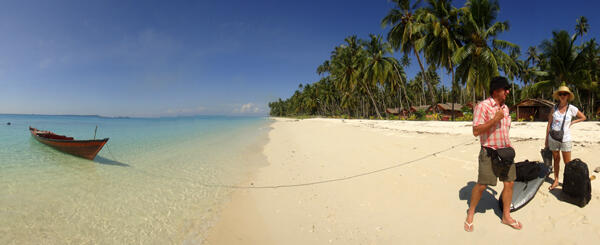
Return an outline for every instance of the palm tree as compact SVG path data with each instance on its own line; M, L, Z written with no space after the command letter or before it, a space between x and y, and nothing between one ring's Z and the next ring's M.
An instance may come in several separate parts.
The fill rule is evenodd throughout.
M540 46L542 50L544 62L547 64L544 68L547 73L543 80L536 83L533 87L537 90L542 89L550 89L559 86L564 83L570 85L579 81L585 76L583 69L584 67L584 57L580 54L583 52L577 52L576 48L574 45L577 35L570 36L565 30L562 31L555 31L552 33L553 37L551 40L544 40Z
M475 102L475 93L481 93L485 98L485 88L488 87L490 79L495 76L499 75L499 69L502 67L515 66L514 62L509 55L504 52L505 49L518 53L519 49L517 45L507 41L496 39L499 34L509 29L508 22L494 22L499 8L498 2L493 0L469 0L464 8L461 9L461 22L463 22L463 29L460 38L464 45L457 50L453 56L453 62L459 64L456 70L457 76L468 89L474 91L473 100Z
M407 54L413 53L417 59L423 76L426 74L424 66L419 53L423 47L416 45L416 40L420 39L423 34L422 32L424 27L422 23L417 21L417 17L415 13L421 1L417 0L414 4L410 5L410 0L390 0L396 4L396 8L391 9L388 13L382 20L382 27L384 28L390 25L392 29L388 32L387 39L395 50L400 50L402 53ZM429 89L433 104L435 102L434 88L426 77L422 77L422 81L426 83Z
M356 37L357 36L350 36L345 39L346 44L336 47L332 53L329 65L329 69L336 87L342 92L342 104L346 109L348 114L350 114L349 106L354 102L353 93L359 82L362 77L362 68L364 67L364 63L366 59L365 52Z
M530 65L535 66L537 62L539 65L540 59L540 57L537 50L535 46L530 46L527 51L527 57L526 62L532 64Z
M419 17L425 25L426 33L422 38L418 40L419 46L424 46L424 54L428 63L437 67L442 67L452 74L452 110L454 110L455 98L455 92L457 88L454 69L454 64L452 61L452 57L461 44L456 35L459 27L458 22L459 10L451 6L451 0L427 0L429 5L420 12ZM454 120L454 112L451 119Z
M402 107L402 96L399 96L400 107L406 109L410 108L411 102L407 94L407 90L406 87L407 81L406 74L403 68L403 67L408 66L409 62L407 55L403 56L403 57L401 62L396 62L394 65L394 69L396 73L395 79L392 79L390 84L393 88L399 92L402 90L406 103L406 107Z
M329 60L325 60L323 64L317 67L317 71L316 71L318 75L322 75L330 72L330 62Z
M363 85L372 101L374 107L379 118L382 118L377 105L374 100L371 92L369 88L377 85L378 84L383 85L397 79L395 69L398 63L393 57L385 56L392 52L391 46L389 44L382 41L381 36L376 36L371 33L369 42L363 42L366 51L367 57L363 71Z
M585 16L581 16L577 19L576 23L577 21L575 28L575 34L573 35L576 35L582 38L584 35L588 33L589 29L589 26L587 18ZM582 43L583 41L583 39L582 39Z
M513 80L518 77L522 74L522 70L524 69L522 65L521 64L525 63L520 60L519 59L520 53L516 50L512 49L509 56L512 62L508 62L501 65L501 69L510 80ZM514 85L514 83L515 82L511 83L512 89L511 88L512 92L509 96L513 98L512 99L513 105L517 102L515 102L516 93Z
M333 52L330 67L333 74L338 78L338 84L343 87L352 87L356 85L360 74L361 68L365 58L365 54L359 41L356 36L351 36L344 39L346 43L339 46Z
M596 94L600 92L599 88L598 83L600 79L600 47L595 39L591 39L591 40L585 43L583 52L584 66L584 70L585 76L581 83L578 85L582 92L586 93L588 98L587 114L592 117L595 102L594 104L594 98Z

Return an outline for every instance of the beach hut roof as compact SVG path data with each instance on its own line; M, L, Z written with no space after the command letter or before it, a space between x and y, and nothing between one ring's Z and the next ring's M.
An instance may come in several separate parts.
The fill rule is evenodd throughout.
M474 107L474 105L476 105L480 103L482 101L477 101L475 104L471 101L468 102L464 105L471 109L475 108Z
M397 115L401 113L405 114L409 111L401 107L396 107L394 108L386 108L386 113L390 114Z
M398 114L400 110L400 108L386 108L386 113L394 114Z
M549 100L533 98L529 98L531 99L526 99L521 101L512 107L513 108L524 106L541 106L552 107L555 105L554 102L553 102Z
M422 105L420 106L411 106L411 110L416 110L414 111L422 110L426 110L430 108L430 105Z
M439 106L437 107L443 110L452 110L452 103L440 103L436 105ZM461 111L463 105L455 103L454 104L454 110L457 111Z

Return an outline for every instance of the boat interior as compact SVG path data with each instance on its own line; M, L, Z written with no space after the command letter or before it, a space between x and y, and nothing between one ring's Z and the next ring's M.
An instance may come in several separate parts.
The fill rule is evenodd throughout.
M73 137L69 137L61 135L59 135L51 133L37 133L37 135L41 137L50 139L65 140L71 140L75 139Z

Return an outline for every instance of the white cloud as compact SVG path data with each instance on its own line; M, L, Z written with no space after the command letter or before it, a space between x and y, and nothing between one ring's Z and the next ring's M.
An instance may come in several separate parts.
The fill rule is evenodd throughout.
M247 114L258 113L262 112L262 109L253 103L247 103L242 105L240 106L242 107L236 108L233 111L233 113L243 114Z

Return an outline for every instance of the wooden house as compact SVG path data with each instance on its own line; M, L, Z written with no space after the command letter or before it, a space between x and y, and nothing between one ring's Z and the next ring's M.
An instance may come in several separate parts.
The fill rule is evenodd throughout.
M529 121L529 120L538 121L547 121L549 115L552 111L554 104L552 101L541 99L526 99L516 104L510 108L511 112L516 112L516 117L518 121L519 119Z
M399 108L398 107L394 108L386 108L386 113L388 114L402 116L406 116L411 112L408 110L403 108Z
M411 113L415 113L415 112L420 110L425 111L427 111L430 107L430 105L423 105L419 106L412 106L410 107L410 111Z
M452 103L439 103L429 108L428 109L429 112L441 114L442 119L451 118L453 114L456 117L462 117L463 115L462 108L463 106L459 104L454 103L454 111L452 108Z

